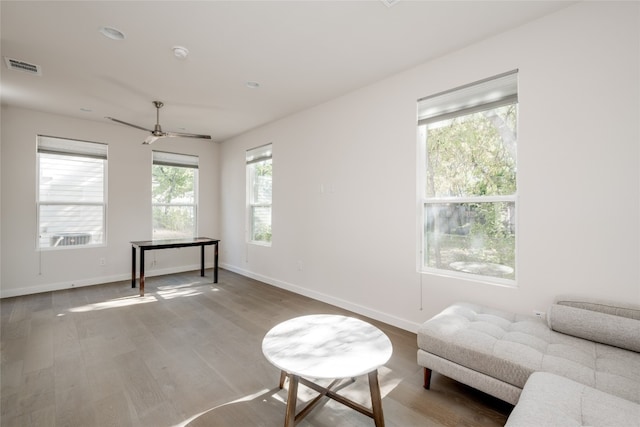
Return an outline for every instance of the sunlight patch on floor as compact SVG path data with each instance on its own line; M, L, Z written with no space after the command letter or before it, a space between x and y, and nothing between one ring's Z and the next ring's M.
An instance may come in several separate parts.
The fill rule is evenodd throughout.
M232 405L238 403L250 401L262 395L263 395L269 391L268 389L264 389L260 391L253 394L242 397L233 401L222 404L199 413L180 423L174 425L173 427L184 427L193 421L209 412L223 407L228 405Z
M260 414L271 414L266 418L281 417L284 421L288 391L288 380L283 389L275 388L268 390L263 390L211 408L194 415L172 427L225 427L239 425L263 425L255 423ZM367 426L372 425L372 420L354 410L326 397L314 408L309 416L311 421L315 414L330 425L333 420L348 417L355 422L350 425ZM347 398L351 399L367 408L371 407L370 391L366 375L357 377L355 383L347 379L336 385L332 390ZM378 369L382 396L386 396L401 383L402 379L394 374L393 370L383 366ZM318 392L300 383L297 397L298 403L297 411L299 412L318 396ZM326 379L314 381L321 385L328 386L330 381Z
M87 312L107 309L124 307L152 302L157 302L157 298L151 295L142 297L135 295L137 296L132 296L120 298L103 302L89 304L68 309L70 312L77 313Z
M199 295L203 294L199 289L187 288L182 289L178 289L158 290L156 293L158 296L164 299L171 299L179 297L187 297Z

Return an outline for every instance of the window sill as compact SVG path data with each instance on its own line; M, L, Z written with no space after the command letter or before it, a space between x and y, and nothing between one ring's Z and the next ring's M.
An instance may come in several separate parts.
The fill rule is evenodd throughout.
M462 280L468 282L472 282L476 284L482 284L502 287L511 288L516 288L518 287L516 279L508 279L474 274L456 271L430 268L424 268L418 273L423 274Z
M270 247L272 246L272 242L252 241L247 242L247 243L252 245L266 247Z

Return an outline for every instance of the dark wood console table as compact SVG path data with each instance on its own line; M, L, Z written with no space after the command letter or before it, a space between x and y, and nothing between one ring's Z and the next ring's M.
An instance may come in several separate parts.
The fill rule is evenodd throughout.
M177 248L197 246L201 247L201 276L205 277L205 246L210 245L214 245L214 267L213 269L214 283L218 283L218 248L220 240L203 237L198 237L194 238L158 240L142 241L132 241L132 288L136 288L136 249L140 248L140 296L144 296L144 251L151 250Z

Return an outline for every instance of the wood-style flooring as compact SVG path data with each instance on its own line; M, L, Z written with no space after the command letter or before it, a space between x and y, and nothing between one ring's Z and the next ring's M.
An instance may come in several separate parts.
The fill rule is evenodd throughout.
M0 391L1 402L0 423L2 427L25 426L225 426L233 427L283 426L287 391L278 389L279 371L265 360L261 350L262 339L268 330L284 320L301 315L321 313L351 315L380 327L391 339L394 349L392 359L379 370L384 415L387 427L440 426L503 426L512 406L434 372L430 391L422 389L422 371L416 362L416 335L326 304L224 270L220 270L219 283L213 285L210 270L203 279L196 271L146 279L146 297L139 297L128 281L4 299L0 301L1 340ZM329 399L317 407L298 426L336 427L373 426L372 419ZM339 391L352 399L370 405L366 375ZM315 395L302 385L299 391L299 408Z

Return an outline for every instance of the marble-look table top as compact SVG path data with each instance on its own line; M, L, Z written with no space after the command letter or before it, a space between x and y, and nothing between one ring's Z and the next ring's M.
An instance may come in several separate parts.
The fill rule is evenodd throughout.
M392 355L392 344L388 337L378 328L368 323L355 318L337 315L309 315L291 319L275 326L265 335L262 345L263 354L273 365L286 372L306 378L321 379L333 379L348 378L366 374L385 364Z

